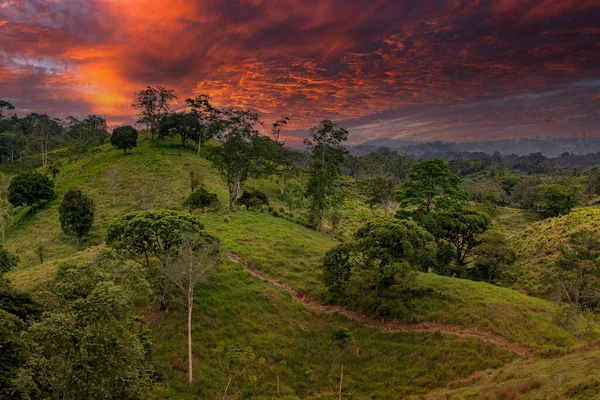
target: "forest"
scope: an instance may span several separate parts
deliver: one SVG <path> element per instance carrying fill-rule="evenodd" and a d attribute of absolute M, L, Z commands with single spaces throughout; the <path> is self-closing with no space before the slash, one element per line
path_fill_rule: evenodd
<path fill-rule="evenodd" d="M 139 116 L 135 124 L 112 128 L 101 115 L 61 119 L 35 112 L 19 118 L 9 101 L 0 100 L 0 385 L 0 399 L 434 399 L 595 398 L 599 397 L 600 219 L 600 154 L 545 156 L 539 150 L 526 155 L 457 151 L 437 156 L 408 154 L 397 148 L 377 147 L 368 152 L 352 151 L 350 131 L 325 118 L 305 135 L 302 150 L 286 144 L 290 116 L 267 124 L 256 111 L 215 105 L 209 95 L 200 94 L 179 103 L 175 91 L 161 86 L 149 86 L 133 94 L 132 107 Z"/>

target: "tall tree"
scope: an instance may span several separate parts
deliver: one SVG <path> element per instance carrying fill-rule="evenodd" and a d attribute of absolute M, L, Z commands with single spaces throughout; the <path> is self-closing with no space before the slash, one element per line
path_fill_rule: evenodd
<path fill-rule="evenodd" d="M 366 203 L 372 207 L 378 205 L 383 207 L 384 215 L 388 216 L 390 209 L 393 207 L 395 198 L 396 186 L 393 180 L 379 177 L 369 182 L 369 197 Z"/>
<path fill-rule="evenodd" d="M 219 241 L 215 238 L 203 236 L 184 234 L 181 239 L 181 248 L 180 252 L 177 256 L 169 258 L 165 264 L 164 273 L 168 281 L 173 284 L 177 292 L 174 297 L 175 301 L 181 303 L 186 306 L 188 317 L 187 325 L 188 341 L 188 380 L 191 385 L 193 381 L 192 330 L 192 317 L 196 285 L 205 280 L 212 271 L 221 261 L 221 253 L 219 247 Z"/>
<path fill-rule="evenodd" d="M 247 180 L 251 170 L 251 161 L 253 149 L 253 142 L 252 137 L 258 134 L 254 126 L 260 123 L 260 119 L 258 114 L 243 110 L 229 111 L 222 121 L 222 130 L 217 137 L 222 141 L 222 146 L 216 148 L 212 156 L 213 163 L 221 172 L 226 178 L 228 187 L 229 201 L 229 210 L 234 213 L 235 202 L 242 184 Z"/>
<path fill-rule="evenodd" d="M 197 119 L 199 126 L 198 136 L 195 139 L 197 147 L 197 153 L 200 154 L 201 146 L 216 135 L 217 135 L 222 128 L 223 122 L 221 117 L 224 111 L 222 111 L 212 105 L 210 96 L 205 94 L 200 94 L 193 98 L 186 99 L 186 102 L 192 115 Z"/>
<path fill-rule="evenodd" d="M 164 275 L 162 271 L 168 258 L 177 256 L 180 251 L 182 233 L 207 236 L 204 232 L 204 226 L 199 219 L 189 214 L 172 211 L 144 211 L 131 213 L 112 223 L 108 228 L 106 240 L 107 245 L 115 249 L 121 254 L 147 267 L 150 276 L 154 285 L 161 293 L 161 309 L 166 310 L 166 297 Z M 151 261 L 152 256 L 158 260 L 160 265 L 154 265 Z"/>
<path fill-rule="evenodd" d="M 168 89 L 162 86 L 147 86 L 147 88 L 135 93 L 132 107 L 139 111 L 137 123 L 146 125 L 151 130 L 153 140 L 156 136 L 161 118 L 168 114 L 170 110 L 170 103 L 178 98 L 172 89 Z"/>
<path fill-rule="evenodd" d="M 48 162 L 48 155 L 51 144 L 53 140 L 62 133 L 62 128 L 58 120 L 50 118 L 47 114 L 32 114 L 33 122 L 33 134 L 39 147 L 42 160 L 42 166 L 46 166 Z"/>
<path fill-rule="evenodd" d="M 344 369 L 344 355 L 346 347 L 351 343 L 353 339 L 351 334 L 349 330 L 345 328 L 338 328 L 332 332 L 331 337 L 331 343 L 340 350 L 341 354 L 341 368 L 339 389 L 338 396 L 338 400 L 342 400 L 343 383 Z"/>
<path fill-rule="evenodd" d="M 310 199 L 310 220 L 316 231 L 320 231 L 322 227 L 322 223 L 325 212 L 330 206 L 331 201 L 335 193 L 335 187 L 341 174 L 341 165 L 343 164 L 347 150 L 342 146 L 348 137 L 348 131 L 343 128 L 338 128 L 336 124 L 329 120 L 324 120 L 317 126 L 312 128 L 309 136 L 304 142 L 311 154 L 311 161 L 310 165 L 311 173 L 307 187 L 306 194 Z"/>
<path fill-rule="evenodd" d="M 413 165 L 410 170 L 408 178 L 401 189 L 397 194 L 397 200 L 402 207 L 413 206 L 428 213 L 432 211 L 435 206 L 438 199 L 466 200 L 466 193 L 460 190 L 459 186 L 460 182 L 460 178 L 451 172 L 447 163 L 439 159 L 427 159 Z"/>
<path fill-rule="evenodd" d="M 80 190 L 69 190 L 64 196 L 61 204 L 59 208 L 59 219 L 62 229 L 65 234 L 76 236 L 78 247 L 81 247 L 81 238 L 88 234 L 93 224 L 95 212 L 95 204 L 93 200 Z"/>

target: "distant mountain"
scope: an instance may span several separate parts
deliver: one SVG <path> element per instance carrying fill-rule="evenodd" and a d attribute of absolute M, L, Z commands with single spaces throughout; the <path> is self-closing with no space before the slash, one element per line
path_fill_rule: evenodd
<path fill-rule="evenodd" d="M 417 157 L 432 156 L 436 154 L 457 153 L 471 152 L 491 154 L 498 152 L 504 155 L 514 154 L 523 155 L 540 152 L 548 157 L 556 157 L 566 152 L 577 155 L 582 155 L 600 152 L 600 138 L 589 139 L 578 137 L 576 138 L 528 138 L 473 142 L 420 142 L 408 140 L 399 140 L 382 138 L 368 141 L 361 144 L 348 147 L 352 153 L 358 155 L 364 155 L 383 147 L 395 149 L 401 154 Z"/>

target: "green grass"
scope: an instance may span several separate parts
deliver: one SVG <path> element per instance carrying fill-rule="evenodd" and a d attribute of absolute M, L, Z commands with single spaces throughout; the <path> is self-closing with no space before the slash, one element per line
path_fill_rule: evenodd
<path fill-rule="evenodd" d="M 559 358 L 520 360 L 496 370 L 483 371 L 466 380 L 454 382 L 446 388 L 434 391 L 426 395 L 415 396 L 414 399 L 443 400 L 488 399 L 492 400 L 501 399 L 534 399 L 538 400 L 563 399 L 600 399 L 600 350 L 596 348 L 587 348 Z"/>
<path fill-rule="evenodd" d="M 600 208 L 582 208 L 575 210 L 568 215 L 546 219 L 532 223 L 527 227 L 516 232 L 509 237 L 518 253 L 518 259 L 513 269 L 516 279 L 515 288 L 529 294 L 541 296 L 548 296 L 549 288 L 543 284 L 542 276 L 544 272 L 551 264 L 555 262 L 560 253 L 560 246 L 567 241 L 570 235 L 580 230 L 600 231 Z"/>
<path fill-rule="evenodd" d="M 169 394 L 173 398 L 190 398 L 193 394 L 201 398 L 214 398 L 224 389 L 225 377 L 211 351 L 219 341 L 236 342 L 253 348 L 257 356 L 267 359 L 264 366 L 254 365 L 241 381 L 234 381 L 230 395 L 264 398 L 275 395 L 277 372 L 281 373 L 282 393 L 291 398 L 331 398 L 339 383 L 340 352 L 329 343 L 332 328 L 347 327 L 356 340 L 348 347 L 345 358 L 345 386 L 348 393 L 377 398 L 400 399 L 409 394 L 424 393 L 431 389 L 468 376 L 483 368 L 496 368 L 513 359 L 513 355 L 490 344 L 472 339 L 462 340 L 441 334 L 429 334 L 409 332 L 386 333 L 366 328 L 339 315 L 327 315 L 310 310 L 294 300 L 286 293 L 276 289 L 243 271 L 240 265 L 227 262 L 208 281 L 200 286 L 196 294 L 194 328 L 195 373 L 199 382 L 191 388 L 185 384 L 187 373 L 184 367 L 187 353 L 185 315 L 181 308 L 170 309 L 165 316 L 154 312 L 151 324 L 154 334 L 154 356 L 171 385 Z M 248 378 L 253 375 L 258 378 L 255 384 L 250 383 Z M 282 368 L 279 363 L 282 359 L 287 363 Z"/>

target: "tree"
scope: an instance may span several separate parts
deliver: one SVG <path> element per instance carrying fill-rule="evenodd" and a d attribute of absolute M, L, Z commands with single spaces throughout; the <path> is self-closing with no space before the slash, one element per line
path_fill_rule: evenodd
<path fill-rule="evenodd" d="M 451 272 L 460 278 L 466 271 L 465 267 L 472 262 L 471 258 L 473 250 L 479 243 L 478 237 L 487 230 L 491 222 L 489 217 L 485 214 L 479 212 L 458 207 L 452 210 L 440 212 L 436 212 L 428 214 L 424 213 L 416 217 L 417 222 L 426 229 L 435 237 L 440 240 L 447 241 L 452 246 L 456 267 Z"/>
<path fill-rule="evenodd" d="M 285 184 L 282 196 L 282 198 L 287 205 L 289 213 L 290 212 L 298 200 L 302 199 L 305 191 L 304 187 L 296 181 L 289 181 Z"/>
<path fill-rule="evenodd" d="M 252 136 L 256 135 L 255 125 L 260 123 L 259 115 L 248 111 L 239 110 L 230 112 L 226 115 L 226 119 L 222 120 L 223 129 L 218 136 L 222 143 L 222 146 L 216 148 L 213 153 L 212 158 L 212 162 L 221 172 L 226 178 L 228 187 L 229 201 L 229 210 L 234 213 L 234 206 L 241 186 L 247 179 L 251 170 L 252 144 Z"/>
<path fill-rule="evenodd" d="M 338 297 L 343 293 L 352 273 L 357 272 L 374 288 L 377 296 L 377 305 L 381 304 L 382 297 L 388 288 L 402 281 L 409 281 L 415 269 L 423 269 L 432 263 L 436 250 L 434 239 L 428 232 L 411 221 L 383 219 L 367 223 L 356 231 L 352 239 L 329 250 L 326 254 L 323 266 L 323 279 L 331 294 Z"/>
<path fill-rule="evenodd" d="M 589 331 L 596 318 L 596 314 L 600 308 L 600 299 L 598 295 L 600 291 L 600 236 L 597 232 L 581 230 L 571 235 L 566 245 L 560 249 L 561 253 L 560 257 L 551 267 L 545 280 L 553 287 L 558 302 L 566 305 L 565 312 L 567 321 L 574 326 L 578 341 Z"/>
<path fill-rule="evenodd" d="M 69 190 L 64 196 L 61 204 L 59 208 L 59 219 L 63 232 L 68 235 L 76 235 L 78 247 L 81 247 L 81 238 L 88 234 L 93 224 L 95 212 L 95 204 L 93 200 L 80 190 Z"/>
<path fill-rule="evenodd" d="M 41 157 L 42 157 L 42 166 L 46 166 L 48 162 L 48 153 L 52 140 L 63 132 L 58 120 L 50 118 L 47 114 L 33 114 L 31 115 L 33 125 L 32 129 L 32 133 L 39 145 Z"/>
<path fill-rule="evenodd" d="M 427 213 L 431 212 L 437 204 L 437 200 L 441 198 L 456 200 L 466 200 L 466 194 L 459 189 L 460 178 L 451 172 L 446 162 L 439 159 L 427 159 L 414 164 L 411 168 L 407 179 L 400 191 L 396 194 L 396 199 L 402 207 L 412 206 L 416 206 L 418 210 L 423 210 Z"/>
<path fill-rule="evenodd" d="M 538 193 L 539 199 L 536 205 L 537 210 L 550 217 L 554 217 L 569 213 L 578 204 L 577 197 L 577 192 L 578 188 L 574 186 L 569 186 L 557 184 L 543 184 L 538 186 Z"/>
<path fill-rule="evenodd" d="M 317 126 L 312 128 L 309 136 L 304 142 L 311 154 L 311 161 L 310 165 L 311 173 L 306 190 L 306 195 L 310 200 L 310 211 L 309 218 L 316 231 L 320 231 L 322 226 L 322 222 L 325 212 L 330 206 L 331 201 L 335 191 L 336 184 L 341 174 L 341 168 L 347 151 L 341 144 L 347 140 L 348 132 L 346 129 L 340 128 L 330 120 L 324 120 Z"/>
<path fill-rule="evenodd" d="M 135 93 L 132 107 L 139 111 L 137 124 L 145 124 L 151 130 L 153 139 L 156 137 L 160 121 L 163 117 L 169 113 L 171 101 L 178 99 L 173 90 L 165 88 L 161 86 L 147 86 L 147 88 Z"/>
<path fill-rule="evenodd" d="M 342 398 L 343 383 L 344 365 L 344 356 L 345 348 L 351 343 L 353 339 L 350 331 L 346 328 L 338 328 L 333 331 L 331 335 L 331 343 L 336 347 L 340 349 L 341 355 L 341 364 L 340 383 L 339 388 L 338 399 L 341 400 Z"/>
<path fill-rule="evenodd" d="M 473 249 L 473 257 L 475 261 L 475 267 L 480 277 L 490 283 L 496 283 L 501 280 L 503 275 L 516 260 L 516 253 L 507 242 L 503 232 L 496 230 L 489 230 L 478 237 L 479 244 Z"/>
<path fill-rule="evenodd" d="M 260 207 L 269 205 L 269 201 L 267 197 L 263 192 L 255 190 L 251 191 L 244 190 L 243 194 L 237 199 L 236 204 L 240 204 L 245 206 L 247 211 L 251 208 Z"/>
<path fill-rule="evenodd" d="M 198 119 L 194 113 L 178 112 L 176 113 L 168 114 L 162 117 L 159 124 L 158 133 L 158 138 L 162 139 L 173 136 L 179 135 L 183 147 L 185 147 L 188 140 L 192 140 L 198 142 L 202 128 Z"/>
<path fill-rule="evenodd" d="M 175 301 L 183 304 L 187 307 L 188 317 L 188 363 L 189 383 L 193 383 L 192 346 L 192 316 L 194 300 L 194 294 L 196 286 L 201 282 L 206 279 L 209 274 L 221 261 L 221 255 L 218 239 L 204 236 L 188 235 L 184 234 L 181 239 L 181 251 L 177 256 L 169 258 L 164 268 L 164 273 L 168 281 L 173 284 L 177 292 L 174 297 Z"/>
<path fill-rule="evenodd" d="M 172 211 L 143 211 L 128 214 L 111 224 L 108 229 L 106 239 L 107 245 L 113 248 L 122 255 L 143 265 L 147 268 L 153 284 L 161 291 L 161 309 L 166 310 L 166 297 L 164 281 L 164 275 L 161 271 L 167 259 L 179 255 L 182 233 L 203 236 L 207 236 L 204 231 L 204 226 L 199 219 L 189 214 Z M 151 265 L 151 257 L 158 258 L 161 267 Z"/>
<path fill-rule="evenodd" d="M 138 133 L 133 127 L 129 126 L 123 126 L 114 129 L 111 138 L 111 143 L 114 148 L 121 150 L 123 150 L 125 154 L 127 150 L 137 147 L 137 143 Z"/>
<path fill-rule="evenodd" d="M 27 359 L 28 353 L 27 343 L 22 339 L 22 335 L 25 325 L 23 321 L 14 315 L 0 308 L 0 349 L 2 349 L 2 357 L 0 357 L 0 397 L 8 399 L 14 398 L 13 383 L 18 374 L 19 369 Z"/>
<path fill-rule="evenodd" d="M 394 181 L 380 177 L 379 177 L 369 182 L 369 197 L 367 200 L 367 204 L 372 207 L 376 205 L 382 206 L 384 211 L 384 215 L 387 216 L 391 207 L 393 206 L 395 199 L 396 186 Z"/>
<path fill-rule="evenodd" d="M 7 111 L 11 111 L 15 109 L 15 107 L 10 103 L 4 100 L 0 100 L 0 119 L 1 121 L 4 117 L 4 112 Z"/>
<path fill-rule="evenodd" d="M 48 201 L 54 199 L 54 183 L 47 176 L 34 171 L 28 171 L 16 175 L 11 181 L 8 188 L 8 199 L 11 204 L 15 206 L 22 206 L 27 205 L 34 209 Z"/>
<path fill-rule="evenodd" d="M 210 96 L 205 94 L 200 94 L 193 98 L 188 98 L 186 101 L 191 113 L 198 120 L 199 126 L 198 136 L 194 139 L 197 145 L 197 153 L 200 154 L 201 146 L 216 135 L 222 128 L 223 122 L 220 117 L 224 113 L 220 110 L 212 106 Z"/>
<path fill-rule="evenodd" d="M 55 280 L 49 288 L 53 301 L 51 307 L 38 322 L 33 323 L 27 333 L 26 338 L 31 351 L 26 372 L 30 374 L 30 379 L 41 398 L 82 399 L 100 398 L 111 399 L 126 399 L 147 398 L 151 390 L 153 369 L 149 351 L 148 332 L 134 325 L 136 311 L 149 295 L 148 285 L 143 276 L 143 271 L 131 263 L 119 261 L 109 252 L 103 252 L 92 261 L 79 265 L 62 265 L 59 269 Z"/>
<path fill-rule="evenodd" d="M 74 141 L 74 151 L 80 161 L 79 169 L 81 173 L 82 167 L 81 160 L 91 147 L 95 145 L 101 144 L 104 139 L 108 137 L 107 124 L 106 120 L 100 116 L 92 114 L 87 116 L 82 122 L 73 117 L 69 117 L 69 126 L 66 134 Z"/>
<path fill-rule="evenodd" d="M 238 344 L 227 345 L 221 341 L 213 351 L 220 361 L 221 367 L 227 376 L 228 377 L 223 396 L 223 400 L 227 399 L 227 393 L 233 378 L 241 377 L 246 371 L 255 361 L 256 357 L 251 347 L 244 347 Z"/>
<path fill-rule="evenodd" d="M 218 199 L 216 194 L 208 192 L 205 188 L 198 188 L 191 193 L 183 204 L 193 210 L 194 209 L 200 209 L 203 213 L 206 207 L 209 207 L 218 203 Z"/>

